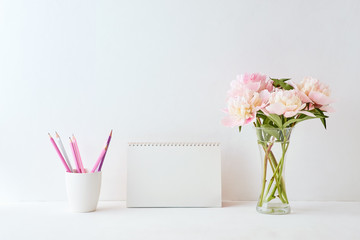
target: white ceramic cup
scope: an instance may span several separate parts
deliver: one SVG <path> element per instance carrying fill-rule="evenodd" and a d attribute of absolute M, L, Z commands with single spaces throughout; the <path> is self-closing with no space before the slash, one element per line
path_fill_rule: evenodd
<path fill-rule="evenodd" d="M 87 173 L 72 173 L 66 172 L 66 176 L 65 174 L 68 201 L 70 209 L 74 212 L 91 212 L 96 210 L 99 198 L 100 191 L 101 187 L 101 172 Z"/>

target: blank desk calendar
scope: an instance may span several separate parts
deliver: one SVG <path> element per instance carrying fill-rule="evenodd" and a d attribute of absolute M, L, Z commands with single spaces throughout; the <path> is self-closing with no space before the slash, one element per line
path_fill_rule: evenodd
<path fill-rule="evenodd" d="M 221 207 L 221 155 L 219 143 L 129 143 L 128 148 L 127 175 L 127 207 Z"/>

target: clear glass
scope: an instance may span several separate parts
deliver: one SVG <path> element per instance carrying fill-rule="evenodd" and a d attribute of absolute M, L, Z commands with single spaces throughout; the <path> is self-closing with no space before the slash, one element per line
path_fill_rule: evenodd
<path fill-rule="evenodd" d="M 293 128 L 287 128 L 281 129 L 268 126 L 270 127 L 255 127 L 258 140 L 258 145 L 260 153 L 262 170 L 261 179 L 261 190 L 256 209 L 259 213 L 268 214 L 288 214 L 291 210 L 286 192 L 285 181 L 285 165 L 286 155 L 290 142 L 290 136 Z"/>

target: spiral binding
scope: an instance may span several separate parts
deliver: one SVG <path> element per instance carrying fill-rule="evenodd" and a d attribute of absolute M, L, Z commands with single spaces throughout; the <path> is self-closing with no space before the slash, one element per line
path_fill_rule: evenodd
<path fill-rule="evenodd" d="M 128 145 L 130 147 L 150 147 L 154 146 L 159 147 L 157 146 L 163 147 L 167 146 L 182 147 L 189 147 L 187 146 L 193 147 L 191 146 L 200 147 L 211 147 L 220 146 L 220 143 L 214 142 L 205 142 L 201 143 L 189 142 L 185 143 L 187 142 L 129 142 Z"/>

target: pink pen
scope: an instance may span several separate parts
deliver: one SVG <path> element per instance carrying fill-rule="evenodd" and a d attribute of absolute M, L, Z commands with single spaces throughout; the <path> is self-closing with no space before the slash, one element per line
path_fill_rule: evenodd
<path fill-rule="evenodd" d="M 71 172 L 71 171 L 65 161 L 65 160 L 62 155 L 56 144 L 54 140 L 51 136 L 50 133 L 48 133 L 51 141 L 60 158 L 62 162 L 65 167 L 67 172 Z"/>
<path fill-rule="evenodd" d="M 78 173 L 81 173 L 81 171 L 78 160 L 77 158 L 75 149 L 74 144 L 69 136 L 70 142 L 70 147 L 71 147 L 74 158 L 75 163 L 77 170 Z"/>

